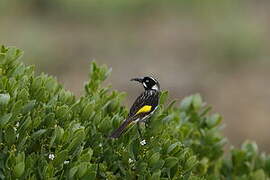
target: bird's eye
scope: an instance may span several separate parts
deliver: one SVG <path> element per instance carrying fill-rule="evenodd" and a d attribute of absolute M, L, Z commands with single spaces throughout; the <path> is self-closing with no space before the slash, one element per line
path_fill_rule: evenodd
<path fill-rule="evenodd" d="M 149 83 L 149 80 L 146 80 L 146 83 Z"/>

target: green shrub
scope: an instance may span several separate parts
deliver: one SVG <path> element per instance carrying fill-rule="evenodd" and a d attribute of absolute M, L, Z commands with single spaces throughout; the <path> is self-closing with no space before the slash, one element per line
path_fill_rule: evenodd
<path fill-rule="evenodd" d="M 85 94 L 77 99 L 71 92 L 67 91 L 53 78 L 44 74 L 35 75 L 33 66 L 26 66 L 17 60 L 22 56 L 22 51 L 15 48 L 2 47 L 0 55 L 0 179 L 83 179 L 87 180 L 93 179 L 191 179 L 269 179 L 270 173 L 270 156 L 259 153 L 255 143 L 245 143 L 241 149 L 232 149 L 227 158 L 224 157 L 223 147 L 226 142 L 225 138 L 220 134 L 221 124 L 221 116 L 217 114 L 209 114 L 210 109 L 202 100 L 198 94 L 186 98 L 179 104 L 175 102 L 165 104 L 169 92 L 162 92 L 159 109 L 150 120 L 147 129 L 142 125 L 142 132 L 146 144 L 142 145 L 136 128 L 131 128 L 122 136 L 118 139 L 108 139 L 107 136 L 123 121 L 127 114 L 127 109 L 120 104 L 125 94 L 114 91 L 109 87 L 103 88 L 101 84 L 111 72 L 106 66 L 99 66 L 95 63 L 91 63 L 90 74 L 90 79 L 85 86 Z"/>

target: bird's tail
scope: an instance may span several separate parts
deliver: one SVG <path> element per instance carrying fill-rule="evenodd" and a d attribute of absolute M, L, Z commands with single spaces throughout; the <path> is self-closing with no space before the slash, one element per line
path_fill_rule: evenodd
<path fill-rule="evenodd" d="M 132 122 L 132 119 L 128 119 L 126 120 L 121 124 L 119 128 L 114 131 L 113 132 L 109 137 L 110 138 L 116 138 L 120 137 L 122 133 L 123 133 L 125 128 Z"/>

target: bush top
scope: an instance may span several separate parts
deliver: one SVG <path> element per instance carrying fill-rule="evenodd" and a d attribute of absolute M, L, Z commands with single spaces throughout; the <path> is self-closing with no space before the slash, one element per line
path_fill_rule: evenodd
<path fill-rule="evenodd" d="M 210 114 L 210 109 L 198 94 L 187 97 L 180 103 L 176 102 L 167 103 L 168 92 L 162 92 L 159 108 L 149 122 L 149 128 L 142 127 L 144 140 L 139 138 L 136 128 L 131 127 L 121 138 L 114 140 L 107 138 L 111 131 L 118 127 L 127 115 L 127 109 L 122 106 L 122 100 L 125 94 L 114 90 L 109 87 L 102 87 L 102 83 L 112 71 L 105 66 L 100 66 L 93 62 L 90 67 L 89 80 L 85 86 L 85 92 L 83 96 L 77 98 L 70 92 L 66 90 L 52 77 L 45 74 L 35 75 L 33 66 L 26 66 L 18 60 L 23 54 L 21 50 L 15 48 L 2 46 L 0 54 L 0 179 L 119 179 L 269 179 L 270 173 L 270 156 L 259 153 L 255 143 L 247 142 L 239 149 L 232 148 L 228 157 L 224 157 L 223 148 L 227 140 L 220 134 L 222 117 L 218 114 Z"/>

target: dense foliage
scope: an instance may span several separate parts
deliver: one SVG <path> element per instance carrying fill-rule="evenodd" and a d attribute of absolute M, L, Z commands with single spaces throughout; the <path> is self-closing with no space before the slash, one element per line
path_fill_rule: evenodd
<path fill-rule="evenodd" d="M 120 104 L 125 94 L 114 91 L 109 87 L 103 88 L 101 84 L 111 72 L 106 66 L 99 66 L 95 63 L 91 63 L 90 74 L 90 79 L 85 86 L 85 94 L 77 99 L 71 92 L 65 90 L 54 78 L 44 74 L 35 75 L 33 66 L 26 66 L 17 59 L 22 56 L 22 51 L 15 48 L 7 48 L 3 46 L 0 53 L 0 179 L 104 179 L 222 179 L 234 180 L 239 179 L 256 179 L 260 180 L 269 179 L 270 175 L 270 156 L 259 153 L 256 144 L 251 142 L 244 143 L 241 149 L 232 148 L 227 158 L 222 150 L 226 140 L 220 133 L 221 115 L 209 113 L 210 109 L 202 100 L 198 94 L 186 98 L 179 104 L 178 102 L 166 103 L 168 92 L 162 92 L 159 109 L 150 120 L 146 129 L 142 124 L 143 140 L 138 134 L 136 126 L 132 127 L 119 139 L 107 139 L 110 132 L 119 126 L 127 114 L 127 109 Z"/>

